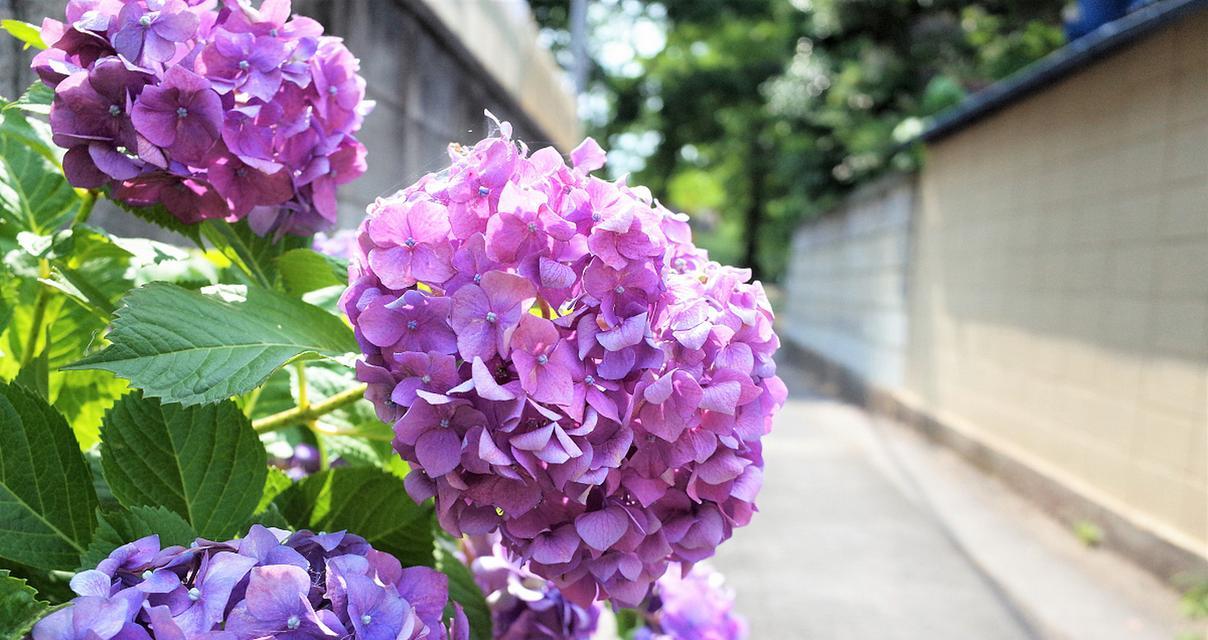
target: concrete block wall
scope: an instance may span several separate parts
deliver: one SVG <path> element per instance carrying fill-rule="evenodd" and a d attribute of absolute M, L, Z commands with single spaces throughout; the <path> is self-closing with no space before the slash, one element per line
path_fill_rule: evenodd
<path fill-rule="evenodd" d="M 897 388 L 903 381 L 908 333 L 907 280 L 910 240 L 909 236 L 914 189 L 913 175 L 892 175 L 859 191 L 840 209 L 794 232 L 788 278 L 789 288 L 779 320 L 788 338 L 851 370 L 877 386 Z"/>

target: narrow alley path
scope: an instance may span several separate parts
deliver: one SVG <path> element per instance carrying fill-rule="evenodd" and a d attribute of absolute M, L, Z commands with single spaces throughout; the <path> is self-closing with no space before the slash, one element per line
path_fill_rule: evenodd
<path fill-rule="evenodd" d="M 892 640 L 1019 640 L 1036 638 L 1173 640 L 1189 629 L 1177 610 L 1177 596 L 1146 574 L 1109 553 L 1083 548 L 1073 535 L 993 479 L 987 478 L 946 451 L 929 445 L 908 429 L 873 417 L 858 408 L 815 394 L 799 370 L 781 367 L 791 395 L 765 448 L 767 466 L 759 516 L 722 548 L 714 562 L 738 593 L 738 608 L 751 621 L 753 640 Z"/>

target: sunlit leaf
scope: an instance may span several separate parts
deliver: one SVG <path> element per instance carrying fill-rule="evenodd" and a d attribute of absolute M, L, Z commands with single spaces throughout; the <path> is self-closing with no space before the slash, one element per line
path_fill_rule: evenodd
<path fill-rule="evenodd" d="M 150 396 L 187 404 L 213 402 L 253 390 L 287 361 L 300 356 L 337 356 L 357 349 L 351 330 L 339 319 L 301 301 L 266 290 L 247 288 L 245 297 L 208 295 L 168 284 L 152 283 L 128 293 L 116 313 L 107 339 L 113 344 L 66 369 L 102 369 L 114 372 Z"/>
<path fill-rule="evenodd" d="M 41 50 L 47 49 L 47 45 L 43 40 L 41 36 L 40 29 L 35 25 L 18 20 L 12 19 L 0 20 L 0 27 L 17 39 L 24 43 L 27 48 L 32 47 Z"/>

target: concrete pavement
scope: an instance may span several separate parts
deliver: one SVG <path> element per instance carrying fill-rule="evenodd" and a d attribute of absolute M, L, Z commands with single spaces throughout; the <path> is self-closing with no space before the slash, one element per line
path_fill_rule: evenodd
<path fill-rule="evenodd" d="M 1135 567 L 1108 553 L 1083 547 L 1069 532 L 1008 489 L 965 464 L 948 451 L 931 446 L 906 428 L 812 392 L 809 381 L 795 368 L 781 368 L 791 396 L 766 444 L 767 473 L 756 520 L 721 548 L 714 562 L 738 593 L 738 607 L 751 623 L 753 640 L 830 639 L 1021 640 L 1029 639 L 1166 640 L 1198 636 L 1205 627 L 1192 627 L 1178 612 L 1178 595 Z"/>

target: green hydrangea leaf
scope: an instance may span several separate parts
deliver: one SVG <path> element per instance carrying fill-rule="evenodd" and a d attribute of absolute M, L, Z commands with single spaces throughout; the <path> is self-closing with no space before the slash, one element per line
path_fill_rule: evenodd
<path fill-rule="evenodd" d="M 294 481 L 281 469 L 277 467 L 268 467 L 264 486 L 260 500 L 254 512 L 259 514 L 269 508 L 275 498 L 290 487 Z"/>
<path fill-rule="evenodd" d="M 36 591 L 23 580 L 12 576 L 7 570 L 0 569 L 0 640 L 21 640 L 34 624 L 49 608 L 48 603 L 39 600 Z"/>
<path fill-rule="evenodd" d="M 48 115 L 53 102 L 54 90 L 38 79 L 30 85 L 22 96 L 11 105 L 15 107 L 31 113 L 43 115 Z M 46 140 L 50 139 L 48 134 Z"/>
<path fill-rule="evenodd" d="M 30 390 L 34 391 L 42 398 L 49 402 L 51 401 L 48 360 L 48 350 L 44 350 L 21 369 L 13 381 Z"/>
<path fill-rule="evenodd" d="M 252 516 L 244 529 L 250 529 L 253 525 L 258 524 L 263 526 L 289 530 L 293 527 L 284 517 L 275 504 L 270 504 L 268 507 Z"/>
<path fill-rule="evenodd" d="M 348 262 L 310 250 L 312 249 L 290 249 L 277 258 L 278 270 L 289 293 L 297 296 L 328 287 L 347 284 Z"/>
<path fill-rule="evenodd" d="M 14 237 L 22 231 L 45 235 L 61 226 L 74 213 L 80 202 L 79 193 L 66 181 L 50 149 L 42 144 L 38 128 L 45 124 L 28 118 L 22 109 L 4 109 L 0 116 L 0 235 Z"/>
<path fill-rule="evenodd" d="M 70 570 L 76 567 L 80 555 L 90 542 L 95 524 L 96 495 L 89 470 L 67 423 L 44 399 L 18 385 L 0 383 L 0 557 L 37 568 Z"/>
<path fill-rule="evenodd" d="M 51 375 L 59 382 L 54 405 L 66 418 L 83 450 L 91 449 L 99 441 L 99 432 L 104 414 L 130 389 L 126 381 L 116 377 L 111 372 L 99 370 L 63 372 Z"/>
<path fill-rule="evenodd" d="M 274 501 L 287 521 L 294 527 L 322 531 L 346 530 L 366 538 L 376 549 L 395 555 L 404 565 L 433 565 L 432 508 L 415 504 L 407 495 L 399 478 L 379 469 L 345 467 L 325 471 L 306 477 L 285 491 Z"/>
<path fill-rule="evenodd" d="M 2 28 L 15 38 L 23 42 L 26 48 L 32 47 L 41 50 L 47 49 L 47 45 L 43 40 L 41 36 L 40 29 L 35 25 L 18 20 L 12 19 L 0 20 L 0 28 Z"/>
<path fill-rule="evenodd" d="M 340 319 L 304 302 L 277 293 L 256 288 L 226 287 L 213 296 L 169 284 L 152 283 L 127 293 L 115 314 L 108 340 L 113 344 L 65 368 L 70 369 L 101 369 L 113 372 L 149 396 L 188 405 L 219 401 L 254 389 L 285 363 L 297 357 L 338 356 L 358 349 L 350 328 Z"/>
<path fill-rule="evenodd" d="M 98 513 L 98 526 L 91 543 L 81 559 L 80 570 L 93 569 L 115 549 L 123 545 L 153 534 L 159 536 L 161 546 L 188 546 L 199 536 L 192 526 L 176 513 L 164 507 L 137 506 L 132 508 Z"/>
<path fill-rule="evenodd" d="M 53 165 L 59 167 L 65 151 L 53 143 L 51 128 L 45 118 L 49 115 L 54 93 L 51 89 L 39 81 L 31 85 L 25 93 L 13 103 L 0 99 L 0 110 L 3 116 L 0 120 L 0 134 L 8 136 L 27 145 Z M 40 117 L 28 117 L 32 114 Z"/>
<path fill-rule="evenodd" d="M 115 498 L 125 507 L 164 506 L 183 517 L 203 537 L 221 539 L 234 535 L 254 512 L 262 494 L 267 472 L 265 451 L 249 422 L 233 402 L 187 407 L 132 393 L 122 398 L 105 416 L 101 430 L 101 456 L 104 476 Z"/>
<path fill-rule="evenodd" d="M 273 235 L 263 236 L 254 232 L 246 221 L 231 223 L 221 220 L 207 220 L 200 225 L 201 233 L 248 277 L 252 283 L 267 288 L 275 287 L 278 278 L 277 259 L 286 251 L 303 246 L 310 241 L 305 238 L 288 235 L 276 240 Z"/>

